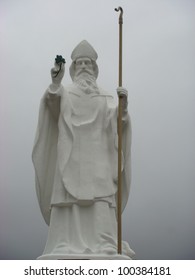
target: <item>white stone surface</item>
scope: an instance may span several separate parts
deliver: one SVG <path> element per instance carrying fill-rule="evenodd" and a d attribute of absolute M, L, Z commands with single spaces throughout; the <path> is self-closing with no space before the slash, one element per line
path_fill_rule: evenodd
<path fill-rule="evenodd" d="M 57 64 L 51 71 L 52 83 L 48 88 L 41 101 L 38 126 L 33 151 L 33 160 L 36 176 L 36 189 L 41 211 L 46 222 L 49 226 L 48 236 L 44 252 L 40 259 L 130 259 L 135 255 L 126 242 L 122 241 L 122 255 L 117 255 L 117 231 L 116 208 L 117 186 L 117 161 L 118 157 L 117 142 L 117 107 L 112 96 L 97 86 L 96 79 L 98 75 L 98 67 L 96 63 L 97 54 L 92 46 L 85 39 L 73 50 L 72 57 L 73 61 L 70 67 L 70 74 L 73 80 L 73 84 L 65 88 L 61 84 L 65 69 L 64 64 L 56 77 L 59 68 Z M 122 169 L 123 183 L 123 193 L 122 200 L 123 210 L 127 202 L 130 188 L 130 164 L 131 130 L 130 120 L 127 110 L 127 90 L 123 88 L 118 88 L 117 93 L 124 96 L 123 109 L 123 165 Z"/>
<path fill-rule="evenodd" d="M 115 260 L 131 260 L 131 258 L 125 255 L 121 254 L 115 254 L 111 255 L 105 254 L 70 254 L 66 255 L 60 254 L 50 254 L 46 255 L 42 255 L 36 259 L 41 260 L 78 260 Z"/>

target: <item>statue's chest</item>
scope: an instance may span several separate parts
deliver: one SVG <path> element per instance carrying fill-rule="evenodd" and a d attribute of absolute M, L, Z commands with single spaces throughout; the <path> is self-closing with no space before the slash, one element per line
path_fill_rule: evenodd
<path fill-rule="evenodd" d="M 91 123 L 98 119 L 103 117 L 103 113 L 105 110 L 106 101 L 105 98 L 103 98 L 96 96 L 92 96 L 84 94 L 80 96 L 72 93 L 70 95 L 71 106 L 72 108 L 72 123 L 77 126 L 82 124 Z"/>

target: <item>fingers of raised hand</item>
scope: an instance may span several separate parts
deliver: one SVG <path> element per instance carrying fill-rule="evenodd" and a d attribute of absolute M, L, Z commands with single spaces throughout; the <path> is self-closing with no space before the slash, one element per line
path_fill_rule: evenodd
<path fill-rule="evenodd" d="M 59 73 L 59 76 L 63 76 L 65 71 L 65 67 L 63 62 L 61 65 L 57 64 L 54 65 L 56 66 L 51 69 L 51 75 L 54 79 Z"/>

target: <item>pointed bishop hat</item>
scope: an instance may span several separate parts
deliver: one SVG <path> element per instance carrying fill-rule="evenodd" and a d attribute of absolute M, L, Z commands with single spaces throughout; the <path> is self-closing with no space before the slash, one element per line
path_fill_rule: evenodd
<path fill-rule="evenodd" d="M 98 56 L 94 48 L 85 40 L 82 41 L 76 46 L 71 55 L 71 58 L 74 62 L 77 58 L 86 57 L 87 57 L 91 59 L 92 60 L 96 61 L 98 57 Z"/>

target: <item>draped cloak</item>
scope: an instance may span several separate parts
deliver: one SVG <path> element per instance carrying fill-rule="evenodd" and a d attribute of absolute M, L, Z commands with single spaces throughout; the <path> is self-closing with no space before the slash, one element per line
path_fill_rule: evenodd
<path fill-rule="evenodd" d="M 36 182 L 36 191 L 41 211 L 46 223 L 50 225 L 50 214 L 52 206 L 67 207 L 74 203 L 82 205 L 93 203 L 99 200 L 108 202 L 111 207 L 115 207 L 115 203 L 117 195 L 117 155 L 118 151 L 117 116 L 117 108 L 111 95 L 101 89 L 97 93 L 90 96 L 94 106 L 89 121 L 83 120 L 78 121 L 74 116 L 75 114 L 72 99 L 79 98 L 83 93 L 74 84 L 66 88 L 60 87 L 55 94 L 51 94 L 49 88 L 46 92 L 41 100 L 39 114 L 38 125 L 33 150 L 32 157 L 35 170 Z M 129 114 L 127 112 L 123 118 L 123 144 L 122 152 L 123 156 L 122 171 L 122 211 L 125 207 L 129 196 L 131 173 L 130 161 L 131 141 L 131 127 Z M 103 138 L 104 145 L 101 152 L 100 142 Z M 82 142 L 77 141 L 78 135 L 82 135 Z M 101 162 L 104 153 L 106 160 Z M 80 143 L 82 143 L 84 150 L 80 147 Z M 94 151 L 89 149 L 98 149 Z M 100 137 L 101 133 L 104 136 Z M 107 180 L 107 185 L 104 184 Z M 92 165 L 92 158 L 94 162 Z"/>

